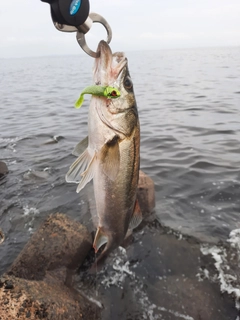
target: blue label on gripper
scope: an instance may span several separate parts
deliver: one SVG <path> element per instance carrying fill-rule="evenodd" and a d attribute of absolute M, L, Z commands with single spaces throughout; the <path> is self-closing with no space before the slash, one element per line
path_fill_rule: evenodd
<path fill-rule="evenodd" d="M 71 2 L 70 9 L 70 15 L 75 15 L 78 11 L 81 5 L 81 0 L 74 0 Z"/>

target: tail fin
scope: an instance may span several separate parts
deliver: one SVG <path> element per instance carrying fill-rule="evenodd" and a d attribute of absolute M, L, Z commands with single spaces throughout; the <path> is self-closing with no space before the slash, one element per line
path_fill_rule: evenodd
<path fill-rule="evenodd" d="M 103 268 L 105 260 L 106 260 L 109 254 L 114 248 L 110 245 L 109 246 L 108 242 L 103 250 L 95 260 L 95 262 L 93 263 L 88 271 L 90 274 L 95 273 L 96 273 L 96 270 L 99 271 Z"/>
<path fill-rule="evenodd" d="M 89 271 L 91 273 L 95 272 L 103 267 L 105 260 L 111 251 L 115 249 L 118 245 L 119 244 L 115 243 L 114 242 L 104 231 L 101 227 L 98 227 L 95 237 L 93 245 L 94 250 L 95 248 L 95 253 L 97 253 L 101 247 L 105 244 L 106 244 L 103 250 L 96 259 Z"/>

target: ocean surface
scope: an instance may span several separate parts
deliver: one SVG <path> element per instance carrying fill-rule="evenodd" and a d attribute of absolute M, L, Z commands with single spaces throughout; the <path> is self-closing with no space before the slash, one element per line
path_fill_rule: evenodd
<path fill-rule="evenodd" d="M 127 53 L 128 60 L 139 112 L 141 131 L 141 169 L 155 181 L 156 205 L 155 211 L 157 218 L 162 224 L 187 235 L 192 235 L 203 242 L 215 243 L 227 240 L 231 231 L 240 228 L 239 212 L 240 208 L 240 48 L 207 48 L 175 50 L 132 52 Z M 92 71 L 93 59 L 85 55 L 11 59 L 0 59 L 0 160 L 5 161 L 9 169 L 8 177 L 0 181 L 0 227 L 6 238 L 0 249 L 0 275 L 4 272 L 16 257 L 32 234 L 50 212 L 62 212 L 85 224 L 89 223 L 89 209 L 87 188 L 76 195 L 76 185 L 65 183 L 65 174 L 75 158 L 71 154 L 75 145 L 87 135 L 87 118 L 89 99 L 88 95 L 80 110 L 74 109 L 74 103 L 83 88 L 92 84 Z"/>

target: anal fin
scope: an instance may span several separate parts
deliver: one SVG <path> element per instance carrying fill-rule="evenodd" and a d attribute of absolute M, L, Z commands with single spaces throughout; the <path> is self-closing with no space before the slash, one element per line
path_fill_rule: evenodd
<path fill-rule="evenodd" d="M 142 221 L 142 215 L 141 208 L 140 208 L 138 200 L 136 200 L 133 213 L 131 220 L 130 219 L 129 229 L 135 229 Z"/>

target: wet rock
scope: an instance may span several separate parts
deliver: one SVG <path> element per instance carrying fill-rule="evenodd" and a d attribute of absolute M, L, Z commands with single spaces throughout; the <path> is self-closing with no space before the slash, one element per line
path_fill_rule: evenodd
<path fill-rule="evenodd" d="M 76 319 L 100 319 L 100 309 L 95 305 L 93 306 L 87 299 L 83 297 L 75 290 L 67 287 L 61 283 L 49 284 L 44 281 L 33 281 L 17 278 L 13 276 L 4 276 L 5 283 L 11 281 L 14 288 L 11 290 L 4 290 L 4 287 L 0 288 L 0 320 L 12 320 L 17 319 L 21 320 L 30 319 L 62 320 L 69 319 L 75 320 Z"/>
<path fill-rule="evenodd" d="M 142 213 L 144 218 L 147 218 L 153 211 L 155 207 L 155 193 L 154 184 L 153 180 L 142 171 L 140 169 L 139 174 L 139 180 L 138 187 L 137 196 Z"/>
<path fill-rule="evenodd" d="M 208 279 L 208 272 L 214 265 L 211 257 L 204 256 L 201 252 L 201 245 L 196 239 L 182 235 L 162 226 L 156 220 L 146 225 L 141 231 L 134 232 L 134 241 L 123 254 L 119 249 L 110 255 L 106 263 L 106 269 L 98 277 L 98 296 L 104 307 L 102 314 L 102 320 L 112 319 L 116 320 L 129 319 L 152 319 L 177 320 L 181 319 L 196 320 L 236 320 L 239 312 L 235 307 L 235 303 L 231 296 L 221 293 L 217 279 Z"/>
<path fill-rule="evenodd" d="M 54 320 L 77 319 L 100 319 L 100 308 L 94 305 L 76 291 L 72 286 L 72 276 L 76 269 L 81 265 L 87 254 L 92 246 L 92 238 L 86 228 L 77 222 L 71 220 L 63 214 L 58 213 L 50 215 L 31 238 L 5 275 L 0 280 L 0 320 L 21 319 L 39 319 Z"/>
<path fill-rule="evenodd" d="M 8 174 L 9 171 L 8 170 L 6 163 L 2 161 L 0 161 L 0 180 L 2 178 L 7 174 Z"/>
<path fill-rule="evenodd" d="M 74 270 L 80 266 L 88 253 L 92 246 L 92 237 L 84 226 L 76 222 L 71 220 L 63 214 L 58 213 L 49 216 L 39 229 L 34 234 L 12 265 L 7 273 L 16 277 L 32 280 L 42 280 L 48 276 L 51 278 L 53 273 L 55 273 L 59 279 L 60 277 L 64 282 L 68 276 L 70 270 Z"/>
<path fill-rule="evenodd" d="M 6 280 L 5 283 L 5 289 L 13 289 L 14 288 L 13 283 L 11 280 Z"/>

